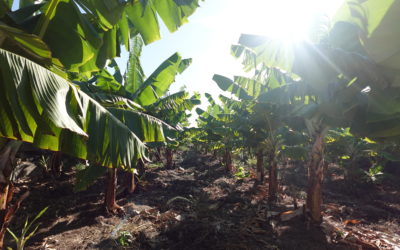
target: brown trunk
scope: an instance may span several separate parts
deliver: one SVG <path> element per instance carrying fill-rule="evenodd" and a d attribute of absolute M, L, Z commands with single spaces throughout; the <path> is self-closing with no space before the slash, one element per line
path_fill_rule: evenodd
<path fill-rule="evenodd" d="M 126 174 L 125 173 L 126 179 L 126 188 L 129 194 L 133 193 L 136 189 L 136 183 L 135 176 L 133 172 L 125 172 Z"/>
<path fill-rule="evenodd" d="M 166 148 L 166 168 L 168 168 L 169 169 L 173 167 L 173 153 L 172 149 L 168 148 Z"/>
<path fill-rule="evenodd" d="M 0 249 L 3 249 L 3 242 L 5 233 L 7 228 L 20 204 L 29 194 L 28 192 L 21 196 L 13 206 L 10 206 L 10 201 L 12 200 L 14 192 L 14 187 L 10 179 L 13 169 L 13 165 L 15 158 L 17 152 L 22 144 L 22 141 L 13 141 L 9 140 L 11 141 L 6 142 L 0 153 Z"/>
<path fill-rule="evenodd" d="M 125 172 L 126 180 L 126 188 L 129 194 L 133 193 L 136 189 L 137 185 L 136 178 L 135 174 L 132 172 Z M 139 176 L 142 176 L 144 173 L 144 163 L 140 158 L 137 164 L 136 171 Z"/>
<path fill-rule="evenodd" d="M 258 182 L 262 183 L 260 184 L 264 183 L 265 174 L 264 169 L 264 159 L 263 150 L 261 149 L 259 149 L 256 156 L 257 158 L 256 166 L 257 170 L 257 176 Z"/>
<path fill-rule="evenodd" d="M 233 169 L 232 158 L 231 153 L 229 149 L 226 149 L 225 154 L 224 161 L 225 159 L 225 165 L 227 172 L 231 173 L 232 171 L 233 173 Z"/>
<path fill-rule="evenodd" d="M 217 158 L 217 150 L 213 150 L 213 157 L 214 159 Z"/>
<path fill-rule="evenodd" d="M 0 183 L 0 211 L 6 210 L 7 206 L 10 196 L 12 199 L 12 192 L 9 191 L 12 191 L 12 188 L 10 188 L 11 184 L 9 183 Z"/>
<path fill-rule="evenodd" d="M 312 222 L 317 223 L 321 223 L 322 221 L 321 209 L 322 201 L 322 187 L 324 168 L 325 166 L 323 152 L 323 136 L 321 133 L 316 135 L 314 143 L 312 148 L 310 160 L 308 168 L 308 180 L 307 201 L 306 206 L 308 211 L 309 211 Z"/>
<path fill-rule="evenodd" d="M 155 153 L 156 157 L 157 162 L 162 162 L 161 155 L 161 150 L 159 146 L 156 151 L 156 155 Z"/>
<path fill-rule="evenodd" d="M 278 183 L 277 164 L 276 159 L 275 161 L 275 157 L 273 154 L 270 156 L 270 160 L 269 177 L 269 190 L 268 200 L 271 204 L 272 203 L 277 201 Z"/>
<path fill-rule="evenodd" d="M 108 170 L 107 179 L 107 185 L 105 195 L 105 206 L 107 211 L 114 214 L 123 212 L 123 209 L 116 202 L 116 195 L 117 175 L 117 170 L 116 168 L 112 168 Z"/>
<path fill-rule="evenodd" d="M 50 167 L 53 177 L 57 177 L 56 178 L 60 177 L 61 173 L 62 166 L 62 152 L 58 152 L 53 152 L 50 159 Z"/>

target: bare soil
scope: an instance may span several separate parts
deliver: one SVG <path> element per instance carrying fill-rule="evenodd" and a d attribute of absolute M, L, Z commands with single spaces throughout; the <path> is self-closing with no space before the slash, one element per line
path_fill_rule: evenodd
<path fill-rule="evenodd" d="M 364 187 L 353 187 L 344 182 L 340 168 L 334 166 L 328 171 L 324 195 L 324 222 L 319 226 L 310 225 L 302 215 L 286 221 L 284 215 L 293 214 L 295 201 L 300 208 L 304 203 L 306 184 L 306 171 L 303 165 L 294 165 L 280 166 L 279 172 L 281 180 L 279 202 L 273 206 L 269 206 L 266 201 L 268 190 L 267 184 L 256 186 L 253 178 L 238 179 L 226 172 L 223 166 L 209 155 L 199 155 L 192 152 L 179 156 L 174 169 L 148 168 L 135 193 L 128 195 L 121 193 L 117 202 L 124 207 L 125 214 L 120 216 L 108 215 L 103 207 L 105 180 L 101 178 L 87 190 L 77 193 L 73 193 L 74 173 L 73 167 L 65 167 L 60 178 L 44 177 L 23 181 L 17 184 L 17 196 L 29 188 L 31 194 L 23 203 L 10 228 L 18 234 L 27 216 L 32 218 L 44 207 L 49 206 L 48 210 L 40 219 L 41 224 L 37 234 L 28 242 L 27 249 L 319 249 L 400 249 L 400 195 L 398 187 L 390 185 L 368 185 Z M 6 235 L 6 244 L 14 247 L 11 236 Z M 38 159 L 29 158 L 34 162 Z"/>

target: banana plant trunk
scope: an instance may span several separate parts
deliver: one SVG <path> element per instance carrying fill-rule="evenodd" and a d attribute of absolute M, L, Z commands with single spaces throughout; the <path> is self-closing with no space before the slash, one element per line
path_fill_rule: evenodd
<path fill-rule="evenodd" d="M 231 151 L 228 149 L 225 150 L 225 155 L 224 159 L 225 161 L 225 165 L 227 172 L 231 173 L 233 170 L 232 158 Z"/>
<path fill-rule="evenodd" d="M 269 173 L 269 182 L 268 197 L 268 201 L 271 203 L 273 203 L 277 201 L 278 185 L 278 179 L 277 162 L 275 158 L 275 153 L 273 152 L 272 151 L 269 155 L 269 166 L 270 164 Z"/>
<path fill-rule="evenodd" d="M 0 249 L 3 249 L 3 242 L 6 230 L 21 202 L 29 195 L 26 193 L 18 199 L 16 203 L 12 207 L 10 204 L 14 194 L 14 187 L 11 181 L 11 177 L 13 169 L 13 165 L 15 158 L 17 152 L 22 144 L 22 141 L 18 141 L 8 140 L 4 145 L 0 153 Z"/>
<path fill-rule="evenodd" d="M 166 148 L 166 168 L 168 168 L 169 169 L 173 167 L 173 153 L 172 149 L 168 148 Z"/>
<path fill-rule="evenodd" d="M 126 175 L 126 180 L 127 184 L 126 189 L 129 194 L 135 193 L 134 192 L 136 189 L 137 183 L 136 185 L 135 175 L 134 173 L 129 171 L 130 172 L 126 172 L 125 177 Z"/>
<path fill-rule="evenodd" d="M 105 195 L 105 204 L 106 210 L 110 213 L 114 214 L 123 212 L 123 209 L 116 202 L 116 196 L 117 176 L 117 168 L 111 168 L 108 170 L 107 177 L 107 183 Z"/>
<path fill-rule="evenodd" d="M 264 159 L 263 150 L 261 149 L 259 149 L 256 156 L 257 160 L 256 164 L 257 172 L 257 178 L 259 183 L 264 183 L 265 176 L 264 167 Z"/>
<path fill-rule="evenodd" d="M 324 164 L 323 140 L 324 136 L 322 133 L 318 133 L 314 139 L 314 143 L 312 148 L 310 160 L 308 168 L 308 185 L 307 196 L 306 207 L 309 213 L 312 222 L 318 224 L 322 222 L 321 206 L 322 204 L 322 183 L 323 183 L 325 163 Z"/>
<path fill-rule="evenodd" d="M 159 147 L 157 147 L 156 152 L 156 158 L 157 162 L 162 162 L 161 155 L 161 148 Z"/>
<path fill-rule="evenodd" d="M 128 193 L 132 193 L 136 190 L 137 186 L 136 177 L 134 172 L 126 172 L 126 186 Z M 144 174 L 144 162 L 141 160 L 139 160 L 137 164 L 136 171 L 140 177 L 141 176 Z"/>
<path fill-rule="evenodd" d="M 56 178 L 60 177 L 61 173 L 61 171 L 62 165 L 61 167 L 62 161 L 62 152 L 58 151 L 59 152 L 53 152 L 50 159 L 50 167 L 52 175 Z"/>

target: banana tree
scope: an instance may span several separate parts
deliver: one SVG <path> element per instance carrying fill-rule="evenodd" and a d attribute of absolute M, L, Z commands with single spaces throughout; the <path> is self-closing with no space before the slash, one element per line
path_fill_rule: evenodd
<path fill-rule="evenodd" d="M 376 12 L 374 8 L 379 2 L 371 0 L 362 2 L 350 1 L 345 3 L 344 9 L 356 7 L 358 10 L 339 13 L 337 21 L 326 38 L 313 44 L 305 42 L 289 47 L 285 47 L 275 40 L 256 36 L 242 35 L 239 43 L 253 50 L 257 55 L 257 64 L 283 69 L 290 73 L 298 81 L 281 87 L 267 96 L 272 100 L 277 96 L 286 98 L 290 94 L 292 98 L 287 98 L 286 102 L 290 104 L 293 98 L 303 101 L 304 105 L 295 112 L 298 116 L 303 117 L 313 141 L 309 165 L 309 184 L 307 200 L 307 208 L 313 221 L 321 222 L 321 206 L 322 200 L 321 189 L 325 164 L 323 155 L 324 149 L 324 138 L 329 128 L 344 127 L 350 127 L 353 133 L 383 139 L 398 136 L 398 126 L 393 125 L 397 118 L 392 116 L 397 112 L 396 105 L 389 108 L 388 103 L 393 104 L 397 102 L 396 98 L 399 92 L 395 85 L 398 71 L 389 65 L 393 61 L 378 62 L 379 55 L 386 59 L 388 47 L 374 47 L 376 40 L 387 39 L 385 33 L 379 31 L 394 25 L 394 10 L 398 9 L 398 4 L 385 3 L 385 11 Z M 371 13 L 368 17 L 360 15 L 370 21 L 360 23 L 369 27 L 365 31 L 350 23 L 359 17 L 360 11 L 364 13 Z M 391 55 L 399 49 L 392 42 L 390 50 Z M 364 43 L 360 43 L 359 37 L 354 35 L 354 29 L 360 34 Z"/>
<path fill-rule="evenodd" d="M 20 1 L 20 9 L 11 12 L 12 1 L 0 1 L 0 81 L 4 90 L 0 92 L 2 99 L 0 113 L 3 122 L 0 126 L 0 137 L 30 142 L 40 148 L 63 152 L 79 158 L 88 159 L 102 166 L 129 169 L 136 164 L 137 159 L 145 157 L 145 145 L 131 129 L 129 123 L 120 120 L 111 112 L 79 89 L 70 79 L 90 78 L 91 74 L 104 68 L 106 62 L 119 54 L 120 42 L 128 46 L 131 35 L 140 33 L 147 43 L 159 38 L 157 14 L 160 15 L 171 31 L 182 25 L 198 6 L 198 1 L 139 1 L 125 2 L 111 1 L 106 3 L 102 1 L 87 1 L 54 0 L 37 4 L 30 1 Z M 159 131 L 160 124 L 153 120 L 146 125 L 149 130 Z M 1 216 L 5 217 L 5 211 L 1 209 Z M 4 235 L 0 235 L 0 244 Z M 142 121 L 147 122 L 145 117 Z"/>
<path fill-rule="evenodd" d="M 188 120 L 191 114 L 187 113 L 192 110 L 196 105 L 200 104 L 200 95 L 196 93 L 191 97 L 187 91 L 181 91 L 176 93 L 169 95 L 161 99 L 153 104 L 146 107 L 147 112 L 157 117 L 162 120 L 166 123 L 175 129 L 170 129 L 170 127 L 163 127 L 166 134 L 166 167 L 170 169 L 173 165 L 173 150 L 177 148 L 180 145 L 187 133 L 186 128 L 190 125 Z"/>
<path fill-rule="evenodd" d="M 363 173 L 360 168 L 359 163 L 363 159 L 369 159 L 372 155 L 376 154 L 375 147 L 376 143 L 367 139 L 359 138 L 352 135 L 347 127 L 347 129 L 340 129 L 330 130 L 327 135 L 325 139 L 326 146 L 327 152 L 327 158 L 331 158 L 335 162 L 344 167 L 345 173 L 344 178 L 350 183 L 355 183 L 361 180 Z"/>
<path fill-rule="evenodd" d="M 257 177 L 259 182 L 264 183 L 264 154 L 268 151 L 265 147 L 268 143 L 266 139 L 268 137 L 267 126 L 267 120 L 264 112 L 258 112 L 254 110 L 260 111 L 259 107 L 255 107 L 258 105 L 252 100 L 237 100 L 220 95 L 219 98 L 223 104 L 229 111 L 229 113 L 224 115 L 218 115 L 230 119 L 230 124 L 229 125 L 233 130 L 238 132 L 243 147 L 247 148 L 254 149 L 256 155 L 257 163 L 256 161 Z M 214 79 L 220 86 L 228 82 L 231 86 L 235 84 L 230 80 L 221 76 L 214 76 Z M 236 86 L 234 87 L 241 88 Z"/>
<path fill-rule="evenodd" d="M 76 82 L 84 92 L 100 103 L 117 118 L 125 123 L 137 134 L 141 141 L 148 143 L 165 141 L 164 131 L 166 128 L 173 129 L 172 127 L 158 118 L 151 116 L 150 112 L 149 105 L 156 103 L 167 91 L 169 87 L 175 80 L 176 75 L 183 72 L 190 64 L 191 59 L 182 59 L 180 55 L 176 53 L 166 60 L 165 60 L 146 80 L 140 62 L 140 56 L 143 44 L 142 40 L 138 35 L 132 39 L 131 46 L 132 50 L 130 54 L 126 71 L 123 76 L 115 62 L 109 65 L 114 68 L 115 73 L 112 76 L 105 68 L 88 81 L 84 82 Z M 109 175 L 109 180 L 106 194 L 106 204 L 115 204 L 111 207 L 116 207 L 115 201 L 116 169 L 111 169 Z M 136 188 L 135 179 L 132 168 L 127 174 L 128 193 L 132 193 Z M 137 164 L 138 169 L 143 169 L 146 158 L 142 157 Z M 148 121 L 159 124 L 157 131 L 148 126 Z"/>
<path fill-rule="evenodd" d="M 350 185 L 363 184 L 370 181 L 374 181 L 369 178 L 370 173 L 375 169 L 382 168 L 389 162 L 395 162 L 399 161 L 398 148 L 398 142 L 395 140 L 378 143 L 367 138 L 363 138 L 357 137 L 351 134 L 348 128 L 346 129 L 341 129 L 331 130 L 326 137 L 326 141 L 328 157 L 332 159 L 340 165 L 344 167 L 345 173 L 344 178 Z"/>
<path fill-rule="evenodd" d="M 235 76 L 233 80 L 220 75 L 214 75 L 213 79 L 222 90 L 227 91 L 236 96 L 240 100 L 236 106 L 245 108 L 246 112 L 238 112 L 237 119 L 241 119 L 241 128 L 240 130 L 248 145 L 256 149 L 258 178 L 260 182 L 264 182 L 264 168 L 263 163 L 264 151 L 266 154 L 269 166 L 269 201 L 272 202 L 276 201 L 278 188 L 277 159 L 280 149 L 280 142 L 278 134 L 278 128 L 283 126 L 283 118 L 287 113 L 287 105 L 278 105 L 278 104 L 264 101 L 264 96 L 276 88 L 284 84 L 286 80 L 283 74 L 276 70 L 262 66 L 260 67 L 256 64 L 257 56 L 252 50 L 240 45 L 236 45 L 232 46 L 232 54 L 243 59 L 246 72 L 253 68 L 255 69 L 252 77 Z"/>
<path fill-rule="evenodd" d="M 196 111 L 199 116 L 197 120 L 198 127 L 204 130 L 201 140 L 206 141 L 212 141 L 213 149 L 223 149 L 223 160 L 226 170 L 226 171 L 230 173 L 234 171 L 234 166 L 232 160 L 232 153 L 233 149 L 239 147 L 242 141 L 239 133 L 236 128 L 237 128 L 237 119 L 235 119 L 233 111 L 229 107 L 223 103 L 223 105 L 218 105 L 209 93 L 204 94 L 207 98 L 210 104 L 206 110 L 201 109 L 197 107 Z"/>
<path fill-rule="evenodd" d="M 135 149 L 129 148 L 111 146 L 109 147 L 104 147 L 111 151 L 116 148 L 119 148 L 127 150 L 127 155 L 134 156 L 133 161 L 134 162 L 140 158 L 145 158 L 144 153 L 144 146 L 136 136 L 147 135 L 144 139 L 152 141 L 155 140 L 163 140 L 163 136 L 161 126 L 161 122 L 158 120 L 142 114 L 136 110 L 131 109 L 129 110 L 118 108 L 119 104 L 113 106 L 111 105 L 107 106 L 107 114 L 111 117 L 112 120 L 125 126 L 128 131 L 135 132 L 135 141 L 137 141 Z M 155 93 L 159 93 L 163 86 L 158 82 L 163 80 L 165 85 L 165 77 L 169 85 L 174 78 L 173 76 L 174 72 L 167 72 L 170 70 L 183 71 L 185 67 L 181 65 L 188 65 L 189 60 L 185 60 L 182 64 L 180 55 L 176 54 L 171 57 L 169 61 L 159 67 L 159 72 L 156 72 L 149 81 L 145 82 L 145 85 L 141 86 L 141 89 L 137 91 L 135 99 L 142 102 L 148 102 L 148 99 L 155 98 L 155 95 L 152 96 L 146 95 L 146 91 L 155 91 Z M 27 46 L 22 41 L 27 37 L 31 40 L 33 45 L 19 53 L 24 53 L 33 58 L 34 56 L 36 60 L 40 60 L 46 63 L 52 63 L 53 59 L 49 56 L 51 53 L 44 54 L 42 49 L 47 47 L 39 38 L 33 35 L 28 35 L 23 32 L 16 29 L 5 26 L 2 28 L 6 32 L 8 40 L 5 38 L 3 42 L 7 48 L 12 48 L 11 45 L 16 46 Z M 39 137 L 40 143 L 33 143 L 37 146 L 47 149 L 65 152 L 80 158 L 87 158 L 96 163 L 105 166 L 117 166 L 122 165 L 130 169 L 130 165 L 125 162 L 122 164 L 116 163 L 117 159 L 123 158 L 114 153 L 113 156 L 115 159 L 113 163 L 108 162 L 101 162 L 97 159 L 92 159 L 92 156 L 86 156 L 85 149 L 77 148 L 78 152 L 68 152 L 72 149 L 61 149 L 58 144 L 59 138 L 55 137 L 47 137 L 47 134 L 52 132 L 44 132 L 39 131 L 40 136 L 43 132 L 46 137 L 55 141 L 48 142 L 43 142 Z M 118 208 L 115 202 L 115 191 L 114 184 L 110 184 L 109 192 L 114 193 L 106 197 L 110 197 L 106 203 L 110 211 L 116 210 Z M 64 91 L 65 99 L 72 98 L 81 98 L 80 95 L 73 92 L 83 93 L 65 80 L 64 81 L 74 89 L 71 91 Z M 103 107 L 98 103 L 104 104 L 104 98 L 98 98 L 99 95 L 90 89 L 91 90 L 85 92 L 97 100 L 96 104 L 100 107 L 99 108 L 105 111 Z M 52 115 L 62 117 L 59 112 L 67 109 L 62 107 L 62 102 L 58 101 L 56 97 L 51 97 L 49 101 L 53 98 L 55 103 L 59 105 L 54 108 L 57 113 Z M 49 105 L 43 101 L 44 108 L 42 107 L 37 111 L 32 111 L 33 106 L 24 113 L 29 114 L 28 112 L 34 112 L 33 115 L 40 116 L 40 109 L 45 109 L 49 107 Z M 8 136 L 13 139 L 21 139 L 33 142 L 34 136 L 29 130 L 28 135 L 33 138 L 16 137 L 18 136 L 12 137 L 8 134 L 2 136 Z M 104 125 L 99 127 L 89 127 L 93 131 L 104 128 L 107 129 L 107 125 L 111 123 L 107 120 L 103 120 Z M 71 120 L 70 124 L 75 126 L 75 129 L 80 132 L 81 135 L 85 135 L 84 131 L 80 130 L 78 125 L 74 121 L 74 119 L 69 119 Z M 45 73 L 47 78 L 42 77 L 41 81 L 53 77 L 54 73 L 49 71 Z M 88 109 L 84 104 L 81 104 L 77 101 L 71 101 L 78 107 Z M 21 117 L 22 121 L 21 127 L 23 128 L 27 127 L 29 122 L 24 121 L 25 117 Z M 93 152 L 94 156 L 100 154 L 104 155 L 104 149 Z M 85 111 L 81 112 L 78 108 L 72 107 L 67 107 L 78 113 L 84 113 Z M 57 92 L 57 88 L 55 88 L 52 93 L 45 93 L 44 98 L 50 98 L 45 95 L 50 95 Z M 110 177 L 114 180 L 115 174 L 115 167 L 110 171 L 114 172 Z M 49 130 L 48 126 L 35 126 L 32 128 L 41 127 L 46 130 Z M 53 119 L 62 124 L 63 119 L 56 119 L 52 117 Z M 52 69 L 58 65 L 50 64 L 49 68 Z M 137 152 L 140 148 L 139 154 L 132 154 L 129 152 Z M 22 79 L 27 80 L 27 84 L 29 85 L 30 79 L 25 79 L 23 76 Z M 53 126 L 61 127 L 57 123 Z M 100 142 L 97 147 L 102 148 Z M 45 120 L 40 123 L 46 123 L 46 116 Z M 41 120 L 40 119 L 36 119 L 35 123 Z M 73 142 L 71 145 L 66 146 L 72 148 Z M 20 112 L 20 116 L 26 114 Z M 14 121 L 10 118 L 10 124 Z M 10 128 L 13 125 L 5 125 Z M 108 143 L 108 139 L 102 142 Z M 3 76 L 7 77 L 6 71 Z M 26 72 L 24 68 L 19 69 L 24 71 Z M 55 71 L 59 74 L 62 71 Z M 115 181 L 110 181 L 110 183 L 115 183 Z M 31 105 L 32 103 L 28 103 L 27 106 Z M 47 143 L 52 144 L 48 147 Z M 40 52 L 35 54 L 31 52 Z M 31 120 L 37 117 L 33 116 Z M 63 125 L 67 128 L 68 128 L 68 125 Z M 13 71 L 8 74 L 12 75 Z M 36 82 L 34 78 L 32 82 Z M 9 94 L 14 95 L 10 91 Z M 18 131 L 10 131 L 14 133 Z M 137 145 L 141 145 L 138 149 Z M 34 100 L 31 97 L 31 102 Z M 7 64 L 3 65 L 7 67 Z M 64 80 L 60 78 L 62 82 Z M 12 79 L 18 81 L 18 79 Z M 56 82 L 59 79 L 55 79 Z M 87 91 L 89 88 L 85 88 Z M 46 89 L 40 89 L 43 91 Z M 85 100 L 83 101 L 87 102 L 89 101 Z M 94 115 L 97 112 L 93 112 Z M 83 140 L 77 140 L 78 142 Z M 67 110 L 68 115 L 69 110 Z M 89 103 L 85 105 L 91 104 Z M 56 109 L 60 109 L 60 111 Z M 30 114 L 31 118 L 32 114 Z"/>

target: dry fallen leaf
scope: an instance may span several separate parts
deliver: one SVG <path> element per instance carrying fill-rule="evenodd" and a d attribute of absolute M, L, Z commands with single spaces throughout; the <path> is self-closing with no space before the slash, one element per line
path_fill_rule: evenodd
<path fill-rule="evenodd" d="M 295 217 L 299 216 L 303 214 L 303 208 L 300 208 L 296 210 L 292 210 L 284 212 L 279 215 L 281 221 L 287 221 Z"/>
<path fill-rule="evenodd" d="M 343 223 L 347 226 L 348 225 L 352 225 L 359 224 L 361 221 L 354 219 L 352 220 L 345 220 Z"/>

